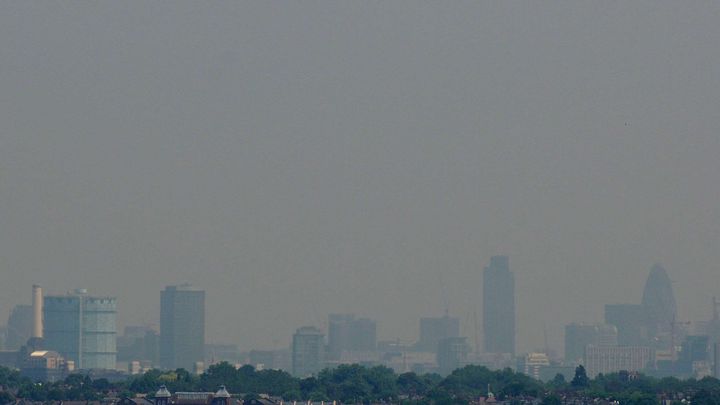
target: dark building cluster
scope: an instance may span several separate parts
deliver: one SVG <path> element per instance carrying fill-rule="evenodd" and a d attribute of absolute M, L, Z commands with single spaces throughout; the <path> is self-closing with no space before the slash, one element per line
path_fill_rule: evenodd
<path fill-rule="evenodd" d="M 677 316 L 677 309 L 671 280 L 665 268 L 656 264 L 651 269 L 645 285 L 640 303 L 607 304 L 604 309 L 604 324 L 568 324 L 565 329 L 565 362 L 570 366 L 583 364 L 591 376 L 621 371 L 639 371 L 659 377 L 669 376 L 690 377 L 719 376 L 720 363 L 717 359 L 720 340 L 720 322 L 718 318 L 718 305 L 714 298 L 712 307 L 713 315 L 711 321 L 697 322 L 680 321 Z"/>
<path fill-rule="evenodd" d="M 482 337 L 475 318 L 473 342 L 462 332 L 472 329 L 446 311 L 443 316 L 419 318 L 417 341 L 378 339 L 378 323 L 373 319 L 350 313 L 331 313 L 325 325 L 302 326 L 289 338 L 287 348 L 240 351 L 236 343 L 210 344 L 205 339 L 205 291 L 186 285 L 168 286 L 160 292 L 159 328 L 153 325 L 127 325 L 120 335 L 117 331 L 117 299 L 113 297 L 96 297 L 81 289 L 62 295 L 43 295 L 40 286 L 33 286 L 33 305 L 18 305 L 10 313 L 0 341 L 0 365 L 15 367 L 34 379 L 54 381 L 75 370 L 93 371 L 94 375 L 115 378 L 156 368 L 171 370 L 180 368 L 200 374 L 211 364 L 227 362 L 238 367 L 251 364 L 256 370 L 281 369 L 300 377 L 315 375 L 321 370 L 347 364 L 384 365 L 399 373 L 405 372 L 450 374 L 453 370 L 468 365 L 481 365 L 495 370 L 511 368 L 541 380 L 548 380 L 559 373 L 571 378 L 576 366 L 583 365 L 591 377 L 623 370 L 631 372 L 640 371 L 658 376 L 700 377 L 719 374 L 720 305 L 714 300 L 711 320 L 691 323 L 679 321 L 671 281 L 665 269 L 659 265 L 652 267 L 639 303 L 607 304 L 603 323 L 575 322 L 565 325 L 564 356 L 559 356 L 547 348 L 524 354 L 516 354 L 515 276 L 511 270 L 508 256 L 493 256 L 482 272 Z"/>

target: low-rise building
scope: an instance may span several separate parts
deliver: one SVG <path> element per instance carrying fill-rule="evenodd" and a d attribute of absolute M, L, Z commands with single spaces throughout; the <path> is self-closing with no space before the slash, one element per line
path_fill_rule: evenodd
<path fill-rule="evenodd" d="M 628 371 L 630 372 L 643 370 L 653 363 L 654 358 L 654 354 L 652 349 L 648 347 L 599 347 L 590 345 L 586 347 L 584 363 L 588 376 L 592 378 L 601 373 L 605 374 L 622 371 Z"/>

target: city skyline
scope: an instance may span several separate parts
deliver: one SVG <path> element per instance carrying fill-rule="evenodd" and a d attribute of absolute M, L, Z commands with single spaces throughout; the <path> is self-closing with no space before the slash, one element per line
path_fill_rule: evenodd
<path fill-rule="evenodd" d="M 447 311 L 461 320 L 461 335 L 474 347 L 475 320 L 481 313 L 482 268 L 497 254 L 511 257 L 516 299 L 516 351 L 525 353 L 547 345 L 561 349 L 563 324 L 576 320 L 604 323 L 604 304 L 639 304 L 651 264 L 662 263 L 674 284 L 678 321 L 708 318 L 711 296 L 718 295 L 720 167 L 720 74 L 718 7 L 717 3 L 644 0 L 629 2 L 381 2 L 219 2 L 209 5 L 180 0 L 169 6 L 134 2 L 80 3 L 3 2 L 0 6 L 0 88 L 0 314 L 7 314 L 16 303 L 28 304 L 25 287 L 37 283 L 61 294 L 81 286 L 97 294 L 118 297 L 119 326 L 157 323 L 158 290 L 168 284 L 191 283 L 213 294 L 207 301 L 208 341 L 221 342 L 230 336 L 248 347 L 284 347 L 297 326 L 323 324 L 328 313 L 352 313 L 376 319 L 380 339 L 415 340 L 420 317 L 440 317 Z"/>
<path fill-rule="evenodd" d="M 482 321 L 490 332 L 483 350 L 472 349 L 460 332 L 460 320 L 446 313 L 441 317 L 424 317 L 419 319 L 419 332 L 416 342 L 378 341 L 376 320 L 349 314 L 329 313 L 326 328 L 309 325 L 298 327 L 292 336 L 287 361 L 282 360 L 284 350 L 264 351 L 255 349 L 241 353 L 237 346 L 205 343 L 205 291 L 187 284 L 166 286 L 160 293 L 160 335 L 145 326 L 128 326 L 121 337 L 122 346 L 117 346 L 117 299 L 113 297 L 93 297 L 83 288 L 64 295 L 43 295 L 42 285 L 32 284 L 32 305 L 29 309 L 30 318 L 19 323 L 31 337 L 20 351 L 1 351 L 0 364 L 6 365 L 14 352 L 18 364 L 37 364 L 22 358 L 27 355 L 57 365 L 47 369 L 23 371 L 44 378 L 55 378 L 75 369 L 89 369 L 136 373 L 158 367 L 167 370 L 182 368 L 200 374 L 209 366 L 226 360 L 236 367 L 247 364 L 259 369 L 272 368 L 285 370 L 300 378 L 315 375 L 322 369 L 346 364 L 385 365 L 396 372 L 437 373 L 443 376 L 467 365 L 481 365 L 495 369 L 512 368 L 538 379 L 547 380 L 557 372 L 570 376 L 576 365 L 584 365 L 590 377 L 619 371 L 646 372 L 654 376 L 701 377 L 715 374 L 718 343 L 718 302 L 713 298 L 711 318 L 683 322 L 676 319 L 677 304 L 667 271 L 659 263 L 650 267 L 641 297 L 628 298 L 629 304 L 605 304 L 605 324 L 591 324 L 583 320 L 565 325 L 565 357 L 547 346 L 542 349 L 517 355 L 514 351 L 514 281 L 507 256 L 494 256 L 484 270 L 483 296 L 489 304 Z M 121 351 L 123 355 L 122 367 L 115 368 Z"/>
<path fill-rule="evenodd" d="M 650 297 L 654 288 L 673 294 L 672 286 L 663 280 L 668 279 L 667 272 L 660 265 L 654 264 L 649 271 L 641 295 L 627 298 L 629 302 L 635 301 L 642 303 L 605 304 L 605 315 L 604 319 L 570 319 L 552 329 L 559 329 L 578 322 L 583 325 L 601 325 L 603 320 L 608 324 L 620 326 L 620 345 L 640 344 L 638 340 L 628 341 L 622 329 L 623 321 L 616 318 L 630 310 L 633 314 L 628 322 L 634 327 L 638 327 L 648 322 L 656 322 L 657 312 L 645 308 L 653 308 Z M 373 341 L 382 340 L 395 340 L 396 336 L 381 334 L 382 329 L 377 327 L 377 319 L 370 314 L 361 317 L 355 312 L 339 314 L 328 311 L 326 320 L 313 325 L 327 334 L 329 354 L 333 353 L 332 335 L 341 336 L 336 340 L 344 342 L 339 344 L 351 347 L 359 345 L 367 348 L 370 343 L 365 343 L 371 335 Z M 432 351 L 438 341 L 445 337 L 464 337 L 484 342 L 482 352 L 490 353 L 499 351 L 488 350 L 487 339 L 484 333 L 484 327 L 473 331 L 473 324 L 478 321 L 467 318 L 463 320 L 446 311 L 441 317 L 418 317 L 420 329 L 410 341 L 419 345 L 416 349 Z M 160 333 L 162 313 L 162 298 L 156 312 L 156 320 L 142 325 L 117 323 L 118 329 L 129 326 L 151 328 Z M 31 305 L 17 304 L 14 308 L 23 308 L 25 315 L 22 321 L 28 337 L 32 334 L 31 330 L 33 325 Z M 199 293 L 205 293 L 201 288 L 185 283 L 186 284 L 171 285 L 160 291 L 161 296 L 168 294 L 169 289 Z M 508 271 L 508 257 L 495 255 L 485 269 L 500 266 L 499 270 Z M 712 323 L 717 311 L 708 306 L 708 316 L 692 320 L 694 324 Z M 76 289 L 61 295 L 51 291 L 45 297 L 76 297 L 86 289 Z M 280 349 L 288 347 L 290 341 L 274 346 L 245 346 L 243 350 L 260 349 Z M 351 344 L 347 335 L 352 328 L 359 328 L 355 333 L 372 334 L 367 337 L 356 336 Z M 230 336 L 220 341 L 208 341 L 205 343 L 239 343 Z M 671 315 L 677 311 L 675 302 L 671 298 L 672 304 L 669 310 Z M 560 353 L 563 345 L 553 345 L 549 348 Z M 346 326 L 333 332 L 333 322 Z M 621 315 L 613 315 L 615 318 L 608 319 L 609 309 Z M 193 305 L 197 308 L 202 308 L 203 318 L 207 316 L 204 306 Z M 677 319 L 678 325 L 691 323 Z M 207 332 L 213 326 L 207 325 L 202 329 Z M 12 321 L 15 315 L 10 312 L 8 320 Z M 485 317 L 481 316 L 480 323 L 485 324 Z M 118 313 L 118 319 L 122 318 L 122 313 Z M 658 286 L 658 277 L 662 280 Z M 433 337 L 424 338 L 424 334 Z M 538 350 L 538 347 L 526 351 Z M 427 343 L 423 343 L 425 339 L 429 339 Z M 37 284 L 32 287 L 42 287 Z M 481 336 L 476 336 L 477 331 Z"/>

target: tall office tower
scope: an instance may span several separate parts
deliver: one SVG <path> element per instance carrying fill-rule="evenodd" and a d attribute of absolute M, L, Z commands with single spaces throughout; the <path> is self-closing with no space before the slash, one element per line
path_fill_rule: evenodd
<path fill-rule="evenodd" d="M 5 344 L 6 350 L 17 350 L 22 346 L 26 344 L 27 340 L 31 337 L 33 326 L 33 310 L 31 305 L 16 305 L 13 309 L 7 323 L 7 335 Z"/>
<path fill-rule="evenodd" d="M 47 349 L 57 351 L 69 361 L 73 361 L 77 369 L 116 369 L 116 309 L 117 305 L 116 298 L 108 297 L 89 297 L 86 290 L 81 289 L 64 296 L 44 296 L 44 344 Z"/>
<path fill-rule="evenodd" d="M 365 318 L 357 318 L 351 314 L 330 314 L 328 318 L 328 357 L 331 359 L 339 359 L 343 351 L 374 351 L 376 347 L 376 321 Z"/>
<path fill-rule="evenodd" d="M 646 323 L 647 318 L 644 306 L 632 304 L 611 304 L 605 306 L 605 323 L 613 325 L 617 328 L 618 335 L 617 339 L 620 346 L 644 346 L 649 345 L 650 341 Z"/>
<path fill-rule="evenodd" d="M 205 329 L 205 291 L 192 288 L 189 284 L 175 286 L 168 286 L 161 293 L 160 338 L 159 354 L 160 358 L 160 366 L 167 369 L 183 368 L 188 371 L 193 371 L 197 363 L 204 361 Z"/>
<path fill-rule="evenodd" d="M 292 343 L 292 375 L 299 377 L 305 377 L 317 374 L 324 366 L 324 335 L 318 328 L 312 327 L 300 327 L 293 336 Z"/>
<path fill-rule="evenodd" d="M 415 346 L 415 350 L 429 352 L 437 352 L 439 343 L 442 339 L 459 337 L 459 319 L 446 314 L 442 317 L 436 318 L 430 317 L 420 318 L 420 335 L 419 340 Z"/>
<path fill-rule="evenodd" d="M 515 309 L 514 286 L 514 275 L 509 269 L 509 256 L 493 256 L 489 265 L 484 269 L 483 280 L 483 320 L 485 353 L 515 353 Z"/>
<path fill-rule="evenodd" d="M 456 369 L 460 368 L 466 364 L 469 352 L 469 348 L 465 337 L 449 337 L 440 340 L 438 344 L 437 353 L 437 360 L 439 373 L 444 376 L 449 374 Z"/>
<path fill-rule="evenodd" d="M 673 292 L 671 281 L 664 268 L 657 264 L 652 267 L 643 292 L 642 303 L 647 319 L 648 332 L 651 338 L 664 331 L 666 332 L 671 329 L 671 324 L 675 321 L 676 313 L 676 303 Z"/>

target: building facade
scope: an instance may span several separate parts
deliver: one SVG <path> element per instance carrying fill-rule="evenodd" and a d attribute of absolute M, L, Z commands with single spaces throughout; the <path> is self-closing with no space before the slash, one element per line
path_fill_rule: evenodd
<path fill-rule="evenodd" d="M 652 365 L 655 356 L 652 349 L 648 347 L 605 347 L 587 346 L 585 352 L 584 364 L 588 376 L 592 378 L 601 373 L 605 374 L 622 371 L 627 371 L 631 372 L 640 371 L 647 368 Z"/>
<path fill-rule="evenodd" d="M 419 330 L 419 340 L 415 347 L 417 351 L 437 352 L 440 341 L 449 338 L 458 338 L 460 333 L 459 319 L 446 314 L 442 317 L 425 317 L 420 319 Z"/>
<path fill-rule="evenodd" d="M 617 329 L 614 325 L 596 324 L 573 323 L 565 326 L 565 361 L 569 364 L 581 364 L 583 360 L 585 352 L 585 347 L 589 345 L 600 346 L 617 346 Z"/>
<path fill-rule="evenodd" d="M 618 345 L 623 346 L 646 346 L 649 341 L 649 334 L 647 326 L 647 319 L 644 306 L 635 304 L 611 304 L 605 306 L 605 323 L 616 326 L 618 333 Z"/>
<path fill-rule="evenodd" d="M 509 267 L 509 256 L 493 256 L 489 265 L 484 269 L 483 278 L 483 323 L 485 352 L 492 353 L 515 353 L 515 289 L 514 276 Z"/>
<path fill-rule="evenodd" d="M 16 305 L 13 309 L 8 319 L 6 331 L 5 350 L 18 350 L 21 346 L 25 344 L 32 334 L 33 324 L 33 307 L 30 305 Z"/>
<path fill-rule="evenodd" d="M 161 293 L 160 336 L 159 353 L 160 367 L 168 369 L 183 368 L 188 371 L 194 371 L 200 363 L 204 361 L 205 333 L 205 291 L 196 289 L 187 284 L 178 286 L 167 286 Z"/>
<path fill-rule="evenodd" d="M 61 296 L 48 296 L 44 297 L 43 311 L 44 315 L 44 345 L 50 350 L 57 351 L 68 361 L 72 361 L 76 369 L 115 369 L 117 352 L 116 347 L 116 325 L 117 303 L 116 298 L 110 297 L 93 297 L 86 295 L 86 290 L 77 290 L 72 294 Z"/>
<path fill-rule="evenodd" d="M 671 328 L 671 324 L 676 321 L 676 303 L 670 278 L 664 268 L 656 263 L 652 268 L 647 279 L 643 293 L 642 302 L 646 318 L 646 324 L 650 337 L 653 338 L 664 332 L 668 332 Z"/>
<path fill-rule="evenodd" d="M 299 377 L 305 377 L 316 374 L 324 368 L 324 334 L 317 327 L 302 327 L 297 330 L 292 339 L 292 374 Z"/>
<path fill-rule="evenodd" d="M 327 354 L 329 359 L 335 360 L 340 358 L 343 352 L 375 351 L 376 347 L 377 338 L 376 335 L 376 321 L 365 318 L 357 318 L 352 314 L 330 314 L 328 317 L 328 347 Z"/>
<path fill-rule="evenodd" d="M 467 364 L 470 349 L 466 341 L 466 337 L 449 337 L 440 340 L 438 344 L 437 355 L 438 370 L 441 375 L 449 375 L 454 370 L 462 367 Z"/>

